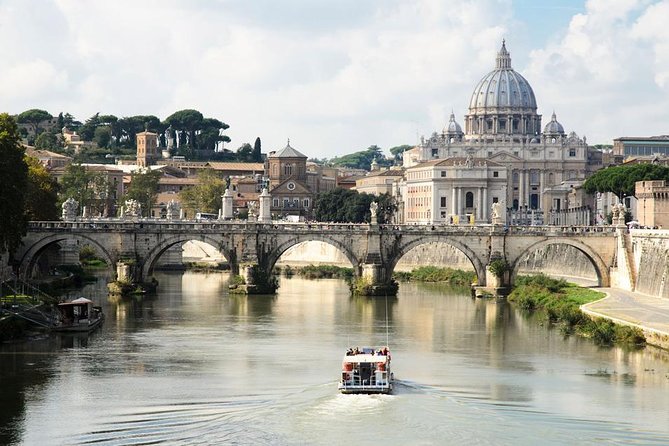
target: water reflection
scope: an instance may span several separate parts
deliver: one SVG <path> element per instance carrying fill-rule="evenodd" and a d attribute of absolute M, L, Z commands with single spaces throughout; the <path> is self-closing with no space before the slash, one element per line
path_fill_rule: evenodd
<path fill-rule="evenodd" d="M 344 281 L 329 279 L 312 281 L 282 278 L 277 296 L 241 296 L 228 294 L 228 274 L 161 274 L 158 295 L 118 299 L 101 298 L 107 317 L 103 327 L 89 336 L 56 336 L 30 342 L 0 346 L 0 444 L 58 444 L 189 443 L 195 438 L 209 444 L 234 443 L 326 444 L 375 441 L 392 429 L 395 442 L 437 444 L 445 439 L 503 444 L 596 441 L 662 443 L 669 442 L 669 402 L 664 396 L 669 389 L 669 353 L 650 348 L 637 352 L 598 347 L 586 339 L 562 336 L 558 330 L 543 326 L 537 318 L 526 316 L 504 301 L 472 299 L 466 292 L 433 285 L 402 284 L 397 299 L 351 297 Z M 385 344 L 387 326 L 397 384 L 397 394 L 383 398 L 337 395 L 335 382 L 344 350 L 348 345 Z"/>

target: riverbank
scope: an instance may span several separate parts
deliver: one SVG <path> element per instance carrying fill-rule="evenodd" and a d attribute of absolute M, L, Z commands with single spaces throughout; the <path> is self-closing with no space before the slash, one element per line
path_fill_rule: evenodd
<path fill-rule="evenodd" d="M 588 288 L 583 288 L 561 279 L 553 279 L 545 275 L 522 276 L 517 278 L 513 291 L 508 295 L 508 300 L 515 303 L 522 309 L 528 311 L 542 311 L 548 323 L 558 325 L 564 334 L 575 334 L 589 338 L 599 345 L 622 345 L 630 347 L 641 347 L 645 345 L 646 339 L 642 330 L 637 327 L 617 323 L 609 318 L 597 317 L 580 310 L 582 306 L 600 300 L 606 296 L 604 293 Z"/>

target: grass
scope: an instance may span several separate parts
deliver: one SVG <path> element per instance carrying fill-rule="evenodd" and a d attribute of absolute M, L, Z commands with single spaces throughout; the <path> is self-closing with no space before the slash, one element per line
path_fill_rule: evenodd
<path fill-rule="evenodd" d="M 521 308 L 528 311 L 543 311 L 548 322 L 554 324 L 560 324 L 562 332 L 566 334 L 576 333 L 592 339 L 599 345 L 611 345 L 616 344 L 636 347 L 645 345 L 645 338 L 641 330 L 637 328 L 617 324 L 607 319 L 589 317 L 579 309 L 581 305 L 598 300 L 604 297 L 603 293 L 571 284 L 561 279 L 559 280 L 541 274 L 537 275 L 519 277 L 516 281 L 515 287 L 507 299 L 515 303 Z"/>
<path fill-rule="evenodd" d="M 348 280 L 353 278 L 353 268 L 340 267 L 332 265 L 310 265 L 302 267 L 292 267 L 289 265 L 280 268 L 275 266 L 276 272 L 289 277 L 296 274 L 308 279 L 335 278 L 340 278 Z"/>
<path fill-rule="evenodd" d="M 428 282 L 444 282 L 456 286 L 469 286 L 476 280 L 476 276 L 474 272 L 453 269 L 451 268 L 442 268 L 430 266 L 425 266 L 414 269 L 409 272 L 395 272 L 393 276 L 396 280 L 405 281 Z"/>

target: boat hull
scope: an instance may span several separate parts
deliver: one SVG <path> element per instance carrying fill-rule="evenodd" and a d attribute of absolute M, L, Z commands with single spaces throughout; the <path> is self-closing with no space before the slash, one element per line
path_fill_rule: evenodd
<path fill-rule="evenodd" d="M 346 386 L 339 384 L 339 391 L 343 394 L 388 394 L 392 393 L 392 385 L 382 386 L 352 386 L 350 385 Z"/>
<path fill-rule="evenodd" d="M 105 317 L 102 317 L 97 319 L 86 324 L 82 324 L 62 325 L 57 326 L 52 330 L 59 332 L 89 332 L 95 329 L 101 325 Z"/>

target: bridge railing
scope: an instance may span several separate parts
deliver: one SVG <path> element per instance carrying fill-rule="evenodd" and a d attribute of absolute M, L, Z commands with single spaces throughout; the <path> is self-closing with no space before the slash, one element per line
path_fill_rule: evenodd
<path fill-rule="evenodd" d="M 361 232 L 373 230 L 383 232 L 412 233 L 423 233 L 454 234 L 461 235 L 469 233 L 503 233 L 521 235 L 609 234 L 615 232 L 616 228 L 612 226 L 506 226 L 486 224 L 470 225 L 419 224 L 401 225 L 386 224 L 380 225 L 320 222 L 280 222 L 262 223 L 239 220 L 221 221 L 212 221 L 149 219 L 132 220 L 112 219 L 81 219 L 74 221 L 34 221 L 29 223 L 29 229 L 37 231 L 51 230 L 122 231 L 135 231 L 140 230 L 151 231 L 207 230 L 240 232 L 261 230 L 270 232 L 274 231 L 285 232 Z"/>

